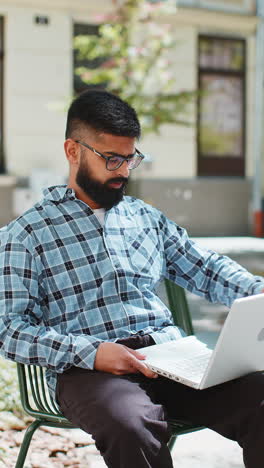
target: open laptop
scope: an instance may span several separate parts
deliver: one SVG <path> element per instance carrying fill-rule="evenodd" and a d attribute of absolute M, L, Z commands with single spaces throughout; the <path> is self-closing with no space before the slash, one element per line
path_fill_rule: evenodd
<path fill-rule="evenodd" d="M 255 371 L 264 370 L 264 293 L 235 300 L 229 312 L 214 350 L 209 349 L 206 344 L 200 341 L 193 335 L 176 340 L 139 349 L 146 357 L 145 364 L 156 373 L 197 389 L 203 389 L 237 378 Z"/>

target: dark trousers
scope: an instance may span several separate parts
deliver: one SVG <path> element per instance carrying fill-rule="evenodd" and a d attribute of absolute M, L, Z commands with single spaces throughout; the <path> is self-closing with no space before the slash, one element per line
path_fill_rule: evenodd
<path fill-rule="evenodd" d="M 61 409 L 65 416 L 76 425 L 92 435 L 100 452 L 109 468 L 172 468 L 172 460 L 167 445 L 170 436 L 167 421 L 168 416 L 196 424 L 204 425 L 230 439 L 237 441 L 243 449 L 245 468 L 263 468 L 264 464 L 264 372 L 257 372 L 235 380 L 203 390 L 196 390 L 165 378 L 149 379 L 140 374 L 117 376 L 107 373 L 73 367 L 62 374 L 58 375 L 57 396 Z M 134 341 L 132 347 L 136 349 L 138 343 Z"/>

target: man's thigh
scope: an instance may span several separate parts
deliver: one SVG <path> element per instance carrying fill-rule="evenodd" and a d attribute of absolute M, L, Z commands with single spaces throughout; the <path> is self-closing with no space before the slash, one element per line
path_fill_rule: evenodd
<path fill-rule="evenodd" d="M 166 408 L 169 417 L 175 418 L 196 424 L 207 426 L 228 437 L 233 439 L 238 440 L 237 434 L 238 428 L 243 422 L 247 420 L 249 414 L 261 408 L 264 402 L 264 372 L 256 372 L 246 376 L 218 385 L 202 390 L 197 390 L 162 377 L 158 379 L 155 391 L 155 399 Z"/>
<path fill-rule="evenodd" d="M 243 419 L 246 420 L 248 414 L 261 406 L 264 399 L 264 372 L 258 372 L 203 390 L 197 390 L 163 377 L 155 379 L 149 379 L 141 375 L 117 376 L 102 372 L 92 371 L 76 368 L 72 368 L 65 373 L 58 376 L 57 397 L 62 410 L 68 419 L 91 434 L 95 434 L 98 427 L 108 421 L 110 426 L 118 422 L 125 427 L 125 422 L 141 414 L 147 419 L 159 421 L 165 423 L 168 418 L 173 418 L 196 424 L 207 426 L 228 437 L 237 440 L 237 429 Z"/>
<path fill-rule="evenodd" d="M 72 368 L 63 374 L 58 374 L 57 385 L 57 400 L 64 415 L 77 426 L 90 433 L 96 438 L 96 434 L 100 432 L 102 427 L 115 427 L 117 425 L 125 430 L 127 425 L 132 426 L 134 420 L 136 426 L 138 416 L 152 422 L 156 421 L 162 424 L 164 432 L 168 431 L 168 427 L 163 406 L 157 402 L 153 401 L 151 397 L 151 388 L 153 379 L 148 379 L 141 375 L 118 376 L 103 372 L 93 371 L 77 368 Z"/>

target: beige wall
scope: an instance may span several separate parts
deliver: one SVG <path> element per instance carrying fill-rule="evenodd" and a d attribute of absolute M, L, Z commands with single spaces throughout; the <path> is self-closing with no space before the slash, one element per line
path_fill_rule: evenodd
<path fill-rule="evenodd" d="M 64 129 L 65 115 L 62 109 L 71 92 L 71 18 L 66 13 L 37 9 L 12 7 L 3 12 L 6 18 L 5 39 L 5 109 L 4 113 L 5 131 L 5 138 L 7 154 L 7 168 L 12 175 L 28 176 L 33 167 L 50 167 L 55 171 L 60 171 L 65 164 L 62 149 L 61 141 Z M 47 26 L 35 25 L 33 19 L 36 14 L 43 14 L 49 17 L 51 23 Z"/>
<path fill-rule="evenodd" d="M 191 178 L 196 176 L 196 130 L 195 126 L 187 127 L 176 125 L 168 125 L 162 129 L 161 136 L 153 135 L 149 135 L 143 139 L 141 145 L 142 151 L 149 153 L 153 156 L 153 164 L 144 170 L 143 164 L 138 173 L 138 177 L 164 178 Z M 197 36 L 195 28 L 191 26 L 180 26 L 178 24 L 174 27 L 173 32 L 176 43 L 176 47 L 170 58 L 173 64 L 173 68 L 172 72 L 175 79 L 175 91 L 179 91 L 186 90 L 191 91 L 197 89 Z M 196 109 L 194 105 L 193 116 L 190 118 L 195 122 Z"/>

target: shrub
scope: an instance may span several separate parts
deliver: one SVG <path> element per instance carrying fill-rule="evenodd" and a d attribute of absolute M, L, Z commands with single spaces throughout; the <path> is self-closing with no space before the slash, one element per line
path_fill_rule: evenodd
<path fill-rule="evenodd" d="M 0 357 L 0 411 L 10 411 L 21 417 L 25 414 L 22 409 L 20 401 L 20 397 L 18 383 L 17 373 L 16 369 L 16 365 L 14 362 L 6 360 Z"/>

